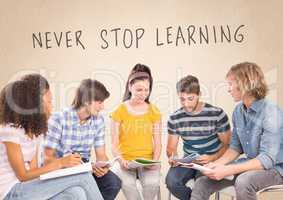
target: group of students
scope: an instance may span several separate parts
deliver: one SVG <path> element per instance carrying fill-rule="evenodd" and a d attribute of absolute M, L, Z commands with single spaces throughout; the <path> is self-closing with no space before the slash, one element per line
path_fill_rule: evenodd
<path fill-rule="evenodd" d="M 162 147 L 161 138 L 162 127 L 160 110 L 148 100 L 152 90 L 153 80 L 150 69 L 146 65 L 138 64 L 131 70 L 126 86 L 123 101 L 111 114 L 111 132 L 113 157 L 119 157 L 112 167 L 107 166 L 103 167 L 92 166 L 92 173 L 85 173 L 46 180 L 38 180 L 39 175 L 58 169 L 75 166 L 83 162 L 92 161 L 91 153 L 94 148 L 96 161 L 108 161 L 105 149 L 105 123 L 103 118 L 99 113 L 104 107 L 104 102 L 110 95 L 104 85 L 98 81 L 90 79 L 83 80 L 77 90 L 71 106 L 51 115 L 51 105 L 52 97 L 47 79 L 38 74 L 25 75 L 21 79 L 8 84 L 1 91 L 0 100 L 0 199 L 8 200 L 83 199 L 102 199 L 111 200 L 115 199 L 121 188 L 127 200 L 143 199 L 153 200 L 159 191 L 160 179 L 160 165 L 133 169 L 129 167 L 130 161 L 140 157 L 159 161 Z M 270 185 L 283 184 L 283 116 L 280 108 L 265 99 L 268 90 L 262 70 L 254 63 L 245 62 L 232 66 L 226 77 L 229 87 L 228 91 L 236 102 L 240 102 L 236 106 L 232 116 L 233 128 L 232 133 L 227 114 L 220 108 L 201 101 L 200 83 L 196 77 L 189 75 L 181 79 L 176 86 L 178 96 L 182 107 L 170 115 L 167 123 L 168 131 L 167 152 L 170 168 L 166 177 L 166 185 L 170 192 L 180 200 L 208 200 L 211 194 L 228 186 L 235 185 L 237 200 L 255 200 L 257 191 Z M 194 161 L 211 169 L 200 173 L 196 170 L 182 166 L 173 159 L 177 154 L 177 148 L 180 137 L 183 141 L 183 157 L 197 152 L 200 156 Z M 44 163 L 39 162 L 39 143 L 44 140 Z M 185 185 L 189 179 L 195 179 L 193 189 Z M 136 183 L 137 178 L 141 182 L 142 194 L 138 191 Z M 233 179 L 224 178 L 233 175 Z M 241 154 L 246 155 L 238 159 Z"/>

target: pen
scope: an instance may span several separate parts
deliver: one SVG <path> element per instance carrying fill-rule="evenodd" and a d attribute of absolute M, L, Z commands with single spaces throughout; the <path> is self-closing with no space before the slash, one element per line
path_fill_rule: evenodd
<path fill-rule="evenodd" d="M 80 163 L 82 164 L 87 162 L 90 161 L 86 158 L 83 158 L 80 153 L 75 151 L 69 150 L 68 149 L 67 153 L 65 153 L 63 157 L 64 157 L 68 156 L 72 154 L 77 154 L 75 153 L 79 154 L 79 155 L 81 159 Z"/>
<path fill-rule="evenodd" d="M 81 160 L 81 164 L 89 162 L 89 159 L 87 158 L 82 157 L 82 155 L 78 152 L 72 152 L 72 154 L 76 154 L 75 153 L 79 154 Z"/>

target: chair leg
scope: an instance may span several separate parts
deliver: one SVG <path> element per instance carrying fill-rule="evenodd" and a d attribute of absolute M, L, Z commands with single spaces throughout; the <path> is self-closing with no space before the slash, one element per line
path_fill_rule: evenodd
<path fill-rule="evenodd" d="M 157 200 L 161 200 L 161 190 L 160 185 L 158 191 L 157 196 Z"/>
<path fill-rule="evenodd" d="M 168 200 L 171 200 L 171 192 L 169 190 L 168 196 Z"/>
<path fill-rule="evenodd" d="M 220 200 L 220 193 L 219 192 L 215 192 L 215 200 Z"/>
<path fill-rule="evenodd" d="M 215 200 L 220 200 L 220 192 L 219 191 L 215 193 Z M 235 197 L 231 196 L 231 200 L 235 200 Z"/>

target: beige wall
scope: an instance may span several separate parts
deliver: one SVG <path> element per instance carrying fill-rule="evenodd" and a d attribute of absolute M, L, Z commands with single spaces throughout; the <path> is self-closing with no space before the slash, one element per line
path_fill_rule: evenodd
<path fill-rule="evenodd" d="M 283 81 L 280 76 L 283 72 L 282 27 L 282 4 L 280 0 L 261 1 L 257 0 L 234 0 L 202 1 L 203 3 L 191 0 L 177 0 L 135 1 L 129 0 L 121 1 L 107 0 L 103 1 L 93 0 L 78 1 L 68 0 L 57 1 L 53 0 L 6 1 L 1 0 L 0 17 L 0 84 L 1 88 L 9 81 L 14 79 L 20 75 L 30 71 L 41 72 L 50 82 L 53 89 L 55 111 L 70 104 L 73 95 L 74 89 L 82 79 L 90 77 L 96 78 L 104 83 L 110 89 L 111 97 L 107 102 L 105 113 L 106 117 L 115 107 L 120 102 L 126 79 L 130 69 L 138 62 L 143 63 L 151 67 L 155 81 L 152 100 L 161 110 L 164 115 L 164 123 L 168 114 L 176 109 L 178 105 L 175 89 L 175 84 L 179 78 L 190 73 L 199 77 L 202 84 L 203 100 L 222 107 L 231 115 L 234 105 L 224 86 L 225 74 L 231 65 L 244 61 L 252 61 L 258 63 L 263 69 L 267 77 L 268 82 L 271 87 L 270 98 L 283 106 L 283 96 L 278 92 L 283 90 Z M 144 28 L 145 32 L 143 36 L 139 41 L 139 48 L 132 47 L 127 49 L 122 46 L 122 34 L 118 34 L 118 47 L 114 46 L 114 34 L 108 31 L 115 28 L 130 29 Z M 209 30 L 209 44 L 199 43 L 199 35 L 195 37 L 197 44 L 188 44 L 186 28 L 191 25 L 204 28 L 206 24 Z M 179 39 L 179 45 L 169 44 L 161 46 L 156 46 L 156 28 L 159 29 L 159 42 L 166 42 L 166 28 L 172 26 L 170 40 L 176 41 L 177 27 L 181 25 L 186 45 Z M 49 36 L 51 48 L 39 48 L 38 44 L 33 48 L 32 33 L 39 33 L 52 32 Z M 220 36 L 217 36 L 217 43 L 214 42 L 213 27 L 215 25 L 217 34 L 219 34 L 220 25 L 231 27 L 232 42 L 220 42 Z M 101 49 L 105 44 L 101 38 L 99 32 L 105 28 L 108 32 L 107 39 L 110 46 L 106 49 Z M 238 42 L 233 39 L 235 30 L 239 25 L 245 25 L 239 31 L 244 37 L 242 42 Z M 85 48 L 78 46 L 74 43 L 74 33 L 79 30 L 83 31 L 80 39 Z M 53 36 L 53 32 L 59 33 L 63 31 L 62 46 L 58 47 Z M 71 30 L 70 34 L 72 47 L 66 48 L 64 33 Z M 164 136 L 164 147 L 166 137 Z"/>
<path fill-rule="evenodd" d="M 279 77 L 282 72 L 282 41 L 281 37 L 282 27 L 280 9 L 282 5 L 281 1 L 246 1 L 242 0 L 228 1 L 208 1 L 202 4 L 187 0 L 181 1 L 122 1 L 40 1 L 36 0 L 24 1 L 5 1 L 1 0 L 0 17 L 1 34 L 0 62 L 1 66 L 0 81 L 1 87 L 14 77 L 31 70 L 43 73 L 53 85 L 56 102 L 55 106 L 56 110 L 69 103 L 74 88 L 81 79 L 92 76 L 104 82 L 111 89 L 112 97 L 109 101 L 109 112 L 120 100 L 126 78 L 131 67 L 138 62 L 144 63 L 150 66 L 153 72 L 155 81 L 155 87 L 152 100 L 157 103 L 163 112 L 167 113 L 172 111 L 177 107 L 175 95 L 175 83 L 180 77 L 190 73 L 199 77 L 203 85 L 203 94 L 205 100 L 223 107 L 229 112 L 233 109 L 233 104 L 225 89 L 218 84 L 224 81 L 225 74 L 230 66 L 241 61 L 253 61 L 262 66 L 268 77 L 268 81 L 272 86 L 271 98 L 283 106 L 283 98 L 278 95 L 278 91 L 283 88 L 283 84 Z M 121 40 L 123 35 L 119 32 L 118 37 L 119 47 L 114 46 L 114 33 L 109 31 L 115 28 L 129 29 L 144 28 L 145 32 L 139 42 L 139 48 L 132 47 L 128 49 L 124 48 Z M 244 36 L 243 42 L 237 42 L 232 39 L 231 43 L 225 41 L 220 43 L 220 36 L 217 36 L 218 43 L 214 43 L 213 26 L 219 29 L 220 25 L 229 25 L 232 34 L 239 25 L 245 25 L 238 33 Z M 193 24 L 197 28 L 207 26 L 210 32 L 209 36 L 210 44 L 199 44 L 199 35 L 195 35 L 196 44 L 188 45 L 186 28 Z M 48 37 L 52 40 L 47 44 L 53 47 L 48 49 L 39 47 L 33 48 L 32 34 L 39 32 L 44 36 L 44 32 L 51 32 Z M 157 46 L 155 29 L 159 28 L 159 38 L 162 43 L 166 41 L 166 28 L 171 26 L 173 44 Z M 100 32 L 103 28 L 107 30 L 110 43 L 108 49 L 101 49 L 105 44 L 100 37 Z M 186 45 L 179 39 L 179 47 L 174 45 L 178 26 L 182 27 L 183 34 L 186 40 Z M 74 37 L 77 30 L 83 31 L 80 39 L 85 49 L 75 45 Z M 59 33 L 63 32 L 61 47 L 57 47 L 53 32 Z M 72 32 L 68 35 L 74 40 L 69 43 L 74 47 L 67 48 L 65 42 L 65 34 L 68 30 Z M 219 34 L 219 30 L 215 31 Z"/>

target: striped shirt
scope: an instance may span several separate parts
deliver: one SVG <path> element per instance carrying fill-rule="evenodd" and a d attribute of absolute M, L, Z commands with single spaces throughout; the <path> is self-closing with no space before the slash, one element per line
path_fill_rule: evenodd
<path fill-rule="evenodd" d="M 105 125 L 103 117 L 99 115 L 97 116 L 92 116 L 83 124 L 81 124 L 76 110 L 72 108 L 68 108 L 53 114 L 48 122 L 48 130 L 45 141 L 45 147 L 55 149 L 58 157 L 61 157 L 66 154 L 74 152 L 80 153 L 83 158 L 90 158 L 91 149 L 100 147 L 106 144 L 104 139 L 105 135 Z"/>
<path fill-rule="evenodd" d="M 183 140 L 183 149 L 185 155 L 193 153 L 206 154 L 212 154 L 218 151 L 221 147 L 221 142 L 219 139 L 218 134 L 223 133 L 230 129 L 230 126 L 228 118 L 225 112 L 220 108 L 213 106 L 209 104 L 205 103 L 203 108 L 201 112 L 196 114 L 189 113 L 183 108 L 179 109 L 170 115 L 167 125 L 169 134 L 176 135 L 180 136 Z"/>

